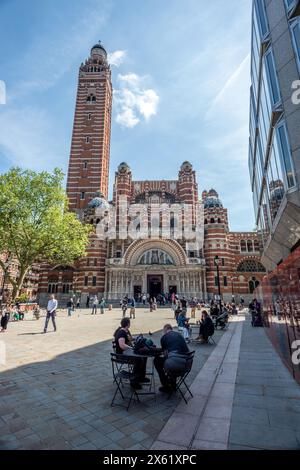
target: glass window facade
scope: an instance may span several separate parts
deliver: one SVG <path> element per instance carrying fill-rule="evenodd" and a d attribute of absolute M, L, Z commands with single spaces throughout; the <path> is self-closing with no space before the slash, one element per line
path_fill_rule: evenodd
<path fill-rule="evenodd" d="M 294 46 L 294 47 L 296 54 L 299 68 L 300 70 L 300 20 L 298 17 L 298 19 L 292 22 L 291 23 L 291 28 Z"/>
<path fill-rule="evenodd" d="M 278 145 L 281 163 L 285 176 L 287 189 L 292 187 L 295 186 L 295 179 L 293 167 L 289 142 L 286 127 L 284 122 L 278 125 L 276 130 L 278 139 Z"/>
<path fill-rule="evenodd" d="M 290 11 L 295 5 L 296 1 L 294 0 L 285 0 L 285 4 L 288 11 Z"/>
<path fill-rule="evenodd" d="M 255 7 L 257 15 L 259 19 L 260 28 L 261 36 L 264 37 L 268 34 L 269 29 L 268 24 L 266 13 L 265 2 L 265 0 L 256 0 L 255 3 Z"/>
<path fill-rule="evenodd" d="M 268 35 L 269 29 L 264 0 L 254 0 L 252 24 L 252 43 L 251 74 L 252 84 L 250 94 L 249 141 L 249 153 L 248 162 L 256 220 L 263 244 L 266 244 L 286 192 L 295 187 L 296 183 L 289 138 L 281 105 L 282 101 L 272 46 Z M 295 20 L 291 20 L 290 25 L 299 64 L 300 50 L 300 17 Z M 295 2 L 286 2 L 287 9 L 294 6 Z"/>

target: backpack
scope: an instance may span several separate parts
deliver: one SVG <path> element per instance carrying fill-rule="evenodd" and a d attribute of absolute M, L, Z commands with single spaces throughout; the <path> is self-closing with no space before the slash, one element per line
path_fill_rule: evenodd
<path fill-rule="evenodd" d="M 140 335 L 136 338 L 134 346 L 134 353 L 137 354 L 146 355 L 150 355 L 157 351 L 157 349 L 152 340 L 146 338 L 141 335 Z"/>

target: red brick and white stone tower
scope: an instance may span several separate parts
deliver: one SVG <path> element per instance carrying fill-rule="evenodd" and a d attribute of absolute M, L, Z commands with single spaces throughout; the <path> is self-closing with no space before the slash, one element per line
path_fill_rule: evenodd
<path fill-rule="evenodd" d="M 98 190 L 107 198 L 108 194 L 110 148 L 112 97 L 111 71 L 107 60 L 107 54 L 102 44 L 97 44 L 91 50 L 90 57 L 80 67 L 72 140 L 67 183 L 67 191 L 70 209 L 78 212 L 85 207 Z"/>

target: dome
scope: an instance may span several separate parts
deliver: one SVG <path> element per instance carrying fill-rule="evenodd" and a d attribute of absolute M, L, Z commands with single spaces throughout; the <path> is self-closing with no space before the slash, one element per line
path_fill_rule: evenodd
<path fill-rule="evenodd" d="M 101 192 L 97 192 L 96 191 L 95 196 L 88 204 L 88 207 L 91 208 L 98 208 L 106 210 L 110 209 L 109 208 L 109 204 L 104 197 Z"/>
<path fill-rule="evenodd" d="M 223 207 L 221 200 L 217 197 L 213 197 L 207 196 L 204 202 L 204 208 L 206 209 L 218 207 L 221 208 Z"/>
<path fill-rule="evenodd" d="M 104 52 L 106 56 L 107 54 L 107 53 L 105 49 L 101 44 L 100 42 L 96 44 L 92 47 L 91 51 L 93 54 L 93 51 L 97 53 L 100 53 L 102 55 L 103 51 Z"/>
<path fill-rule="evenodd" d="M 192 165 L 189 161 L 185 161 L 181 166 L 181 171 L 191 171 L 193 169 Z"/>
<path fill-rule="evenodd" d="M 218 198 L 218 194 L 215 189 L 210 189 L 208 193 L 208 197 L 214 197 Z"/>
<path fill-rule="evenodd" d="M 130 167 L 129 166 L 126 162 L 122 162 L 118 167 L 118 172 L 121 173 L 129 172 L 130 171 Z"/>

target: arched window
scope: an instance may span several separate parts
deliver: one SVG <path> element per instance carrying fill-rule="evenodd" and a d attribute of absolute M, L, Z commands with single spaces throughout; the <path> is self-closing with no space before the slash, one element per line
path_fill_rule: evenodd
<path fill-rule="evenodd" d="M 218 224 L 221 224 L 222 223 L 220 218 L 218 218 Z"/>
<path fill-rule="evenodd" d="M 260 251 L 260 247 L 259 240 L 255 240 L 254 243 L 254 250 L 255 252 L 259 252 Z"/>
<path fill-rule="evenodd" d="M 95 95 L 91 94 L 90 93 L 87 97 L 87 100 L 85 100 L 89 103 L 93 103 L 96 102 L 96 98 Z"/>
<path fill-rule="evenodd" d="M 254 279 L 256 278 L 254 276 L 249 282 L 249 293 L 252 294 L 259 285 L 260 284 L 258 280 Z"/>
<path fill-rule="evenodd" d="M 138 264 L 143 265 L 151 265 L 155 264 L 160 265 L 174 265 L 174 263 L 170 255 L 162 250 L 148 250 L 141 256 L 138 262 Z"/>
<path fill-rule="evenodd" d="M 249 252 L 253 252 L 253 245 L 251 240 L 247 240 L 247 251 Z"/>
<path fill-rule="evenodd" d="M 242 253 L 243 252 L 246 252 L 247 251 L 247 247 L 246 242 L 245 240 L 241 240 L 240 244 L 241 248 Z"/>
<path fill-rule="evenodd" d="M 255 260 L 244 260 L 239 264 L 237 268 L 237 272 L 266 272 L 266 271 L 263 265 L 259 262 Z"/>
<path fill-rule="evenodd" d="M 210 221 L 211 224 L 214 224 L 215 223 L 215 219 L 213 218 L 211 218 Z"/>
<path fill-rule="evenodd" d="M 204 221 L 204 224 L 207 224 L 208 222 L 208 220 L 206 218 Z"/>
<path fill-rule="evenodd" d="M 58 277 L 56 276 L 50 276 L 48 280 L 48 293 L 51 294 L 56 294 L 58 291 Z"/>

